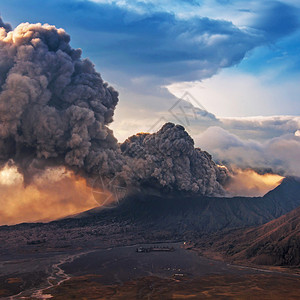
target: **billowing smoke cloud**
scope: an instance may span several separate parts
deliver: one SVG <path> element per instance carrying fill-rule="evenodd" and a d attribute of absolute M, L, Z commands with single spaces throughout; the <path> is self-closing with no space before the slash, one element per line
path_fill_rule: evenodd
<path fill-rule="evenodd" d="M 62 164 L 75 169 L 83 169 L 88 172 L 109 172 L 110 164 L 118 162 L 115 158 L 117 146 L 117 142 L 112 133 L 106 125 L 111 122 L 118 99 L 118 93 L 106 84 L 95 70 L 93 64 L 87 59 L 81 59 L 81 49 L 71 49 L 69 44 L 70 38 L 63 30 L 47 25 L 25 23 L 20 25 L 12 32 L 7 24 L 0 28 L 0 145 L 1 160 L 5 162 L 12 158 L 27 181 L 34 169 L 43 168 L 43 163 L 56 164 Z"/>
<path fill-rule="evenodd" d="M 157 133 L 151 134 L 146 133 L 135 135 L 127 139 L 121 146 L 122 153 L 127 157 L 127 167 L 125 171 L 126 175 L 134 183 L 139 182 L 141 186 L 148 187 L 153 187 L 158 186 L 162 187 L 167 191 L 181 191 L 205 194 L 205 195 L 222 194 L 223 190 L 221 184 L 225 182 L 228 176 L 226 169 L 218 166 L 212 161 L 212 157 L 206 152 L 194 147 L 194 142 L 182 126 L 166 123 Z"/>
<path fill-rule="evenodd" d="M 222 184 L 227 176 L 225 169 L 217 166 L 212 160 L 209 154 L 194 148 L 194 142 L 181 126 L 166 124 L 158 133 L 150 135 L 141 134 L 130 138 L 120 148 L 112 132 L 107 126 L 111 122 L 118 99 L 118 93 L 106 84 L 95 70 L 93 64 L 87 59 L 81 59 L 81 50 L 70 48 L 70 38 L 63 29 L 58 29 L 53 26 L 47 25 L 23 23 L 13 30 L 0 20 L 0 102 L 0 158 L 3 166 L 11 159 L 24 177 L 25 183 L 30 184 L 32 178 L 49 167 L 64 166 L 86 177 L 100 176 L 108 180 L 117 178 L 116 182 L 124 186 L 136 188 L 150 187 L 172 191 L 180 191 L 210 195 L 223 193 Z"/>

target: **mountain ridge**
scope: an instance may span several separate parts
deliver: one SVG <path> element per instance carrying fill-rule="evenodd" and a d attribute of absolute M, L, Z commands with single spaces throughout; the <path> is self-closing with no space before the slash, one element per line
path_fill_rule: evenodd
<path fill-rule="evenodd" d="M 195 248 L 202 249 L 204 254 L 208 254 L 208 250 L 214 255 L 238 264 L 245 264 L 283 266 L 300 266 L 300 205 L 299 207 L 278 218 L 260 226 L 243 229 L 232 230 L 227 233 L 212 235 L 206 237 L 195 244 Z"/>

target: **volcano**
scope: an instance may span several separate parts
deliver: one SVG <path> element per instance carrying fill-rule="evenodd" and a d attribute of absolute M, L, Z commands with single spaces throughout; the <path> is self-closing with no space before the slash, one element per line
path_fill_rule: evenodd
<path fill-rule="evenodd" d="M 59 222 L 84 222 L 92 223 L 100 221 L 113 219 L 117 222 L 129 222 L 141 226 L 146 226 L 150 225 L 153 230 L 162 228 L 176 230 L 182 232 L 186 230 L 205 233 L 212 232 L 224 229 L 250 226 L 263 224 L 280 216 L 300 206 L 300 179 L 295 177 L 288 177 L 283 180 L 279 186 L 262 197 L 235 197 L 231 198 L 221 197 L 190 196 L 188 197 L 172 195 L 167 197 L 141 194 L 137 194 L 129 196 L 121 202 L 119 206 L 111 209 L 101 209 L 97 208 L 80 214 L 72 218 L 68 218 Z"/>

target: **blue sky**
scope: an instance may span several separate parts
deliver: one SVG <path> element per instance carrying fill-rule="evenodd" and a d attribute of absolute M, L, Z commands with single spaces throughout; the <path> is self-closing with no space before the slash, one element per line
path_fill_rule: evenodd
<path fill-rule="evenodd" d="M 271 145 L 274 138 L 295 139 L 294 133 L 300 129 L 300 55 L 300 2 L 295 0 L 270 1 L 216 0 L 195 0 L 191 1 L 179 0 L 166 1 L 146 0 L 42 0 L 1 0 L 0 12 L 5 22 L 10 22 L 14 28 L 21 22 L 48 23 L 65 29 L 71 36 L 71 43 L 74 48 L 83 48 L 83 56 L 91 58 L 102 76 L 120 92 L 120 102 L 117 109 L 113 128 L 116 136 L 121 140 L 138 131 L 147 131 L 160 125 L 165 121 L 177 121 L 169 110 L 186 91 L 191 94 L 212 114 L 190 121 L 191 134 L 211 151 L 220 157 L 223 152 L 212 148 L 217 144 L 206 143 L 207 130 L 214 125 L 236 136 L 236 140 L 255 140 L 260 146 L 255 145 L 255 149 L 264 152 L 267 141 Z M 239 141 L 238 146 L 241 152 L 255 144 L 245 144 Z M 221 131 L 209 129 L 210 134 L 220 136 Z"/>

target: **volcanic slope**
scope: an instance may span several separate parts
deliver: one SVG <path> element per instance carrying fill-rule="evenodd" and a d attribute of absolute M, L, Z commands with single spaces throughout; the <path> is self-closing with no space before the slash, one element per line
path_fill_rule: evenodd
<path fill-rule="evenodd" d="M 262 197 L 255 197 L 251 198 L 245 197 L 223 198 L 213 197 L 186 197 L 176 196 L 168 197 L 140 194 L 132 195 L 123 200 L 116 208 L 100 210 L 96 209 L 77 215 L 75 218 L 64 220 L 60 222 L 82 222 L 93 223 L 99 220 L 109 220 L 113 219 L 117 222 L 128 222 L 132 224 L 149 227 L 153 230 L 157 229 L 174 230 L 178 232 L 191 231 L 201 233 L 212 232 L 224 229 L 233 228 L 238 228 L 256 225 L 260 225 L 277 218 L 300 206 L 300 179 L 293 177 L 286 177 L 279 186 Z"/>

